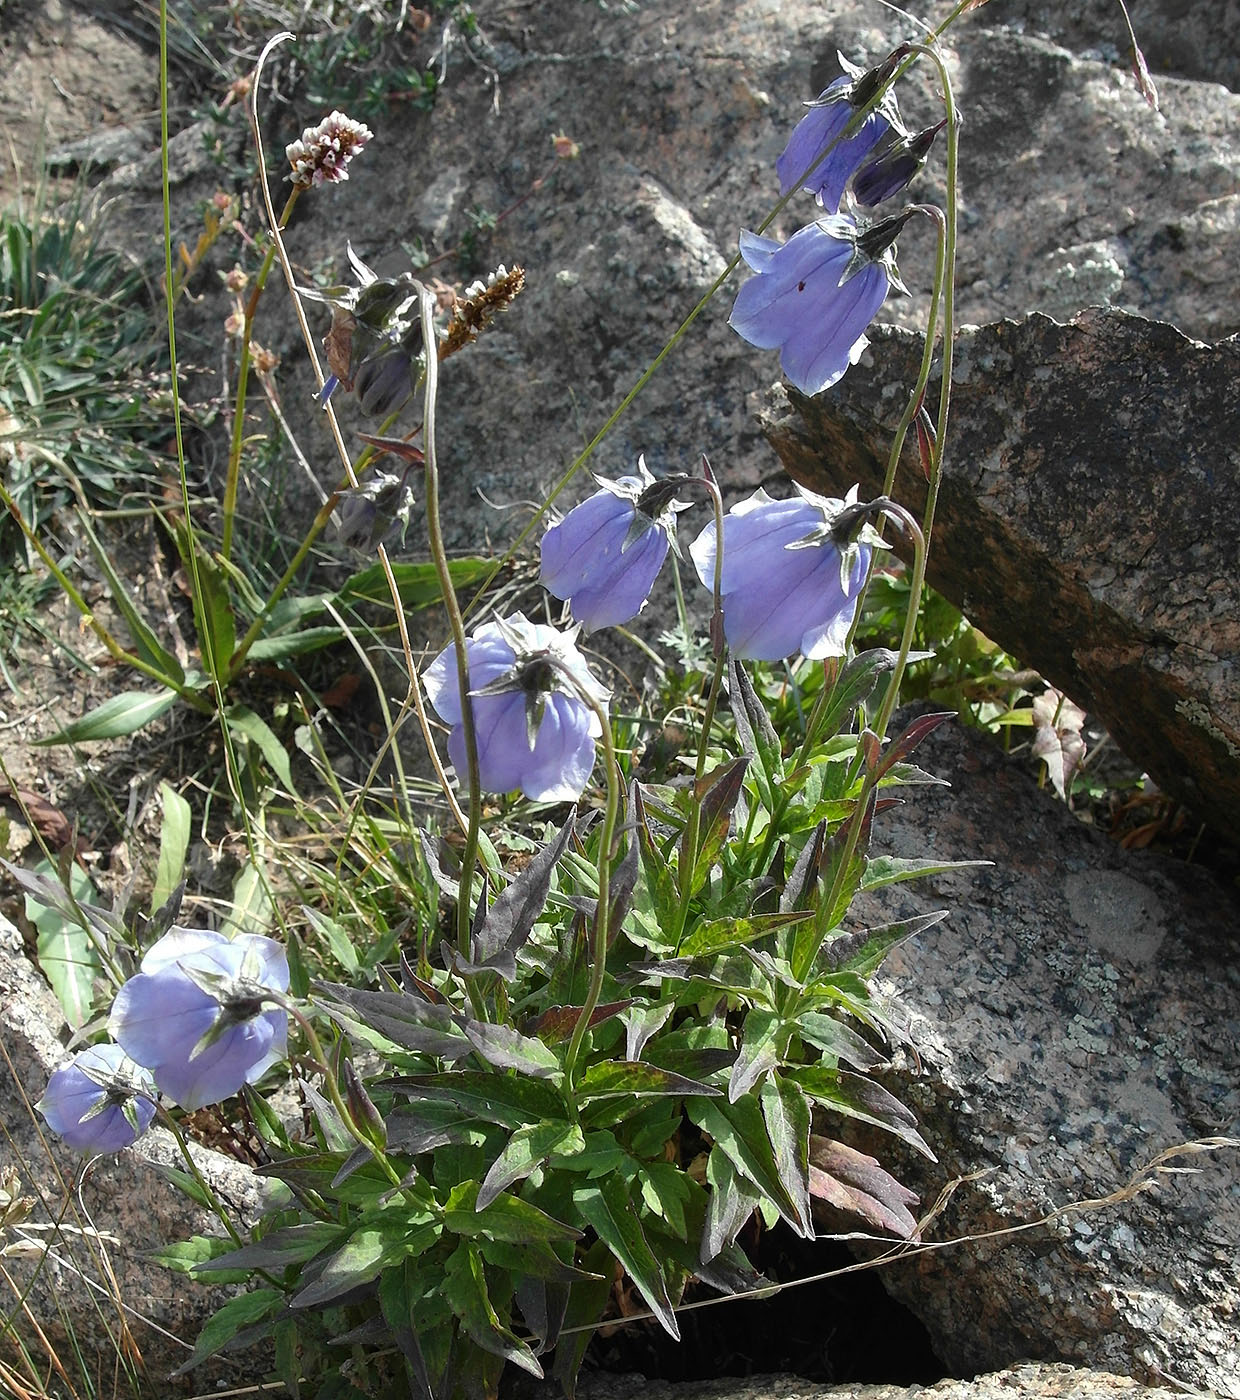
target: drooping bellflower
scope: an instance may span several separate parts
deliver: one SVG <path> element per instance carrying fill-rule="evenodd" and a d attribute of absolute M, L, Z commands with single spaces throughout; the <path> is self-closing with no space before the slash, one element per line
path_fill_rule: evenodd
<path fill-rule="evenodd" d="M 798 651 L 810 660 L 843 653 L 870 560 L 871 545 L 851 542 L 838 527 L 856 492 L 844 500 L 822 497 L 798 486 L 799 497 L 776 501 L 763 490 L 732 507 L 724 519 L 722 594 L 724 634 L 735 658 L 775 661 Z M 700 579 L 708 588 L 713 586 L 717 534 L 712 520 L 691 545 L 690 554 Z"/>
<path fill-rule="evenodd" d="M 248 1083 L 254 1083 L 286 1054 L 287 1012 L 272 1003 L 272 995 L 287 992 L 290 974 L 284 949 L 272 939 L 244 932 L 232 940 L 217 931 L 173 928 L 146 952 L 138 972 L 118 991 L 109 1020 L 109 1031 L 131 1059 L 150 1070 L 159 1089 L 188 1111 L 223 1100 Z"/>
<path fill-rule="evenodd" d="M 782 195 L 787 193 L 803 178 L 803 190 L 814 195 L 827 214 L 837 213 L 848 180 L 877 145 L 893 133 L 901 137 L 904 133 L 894 93 L 889 90 L 851 136 L 839 139 L 856 113 L 870 101 L 879 87 L 890 78 L 904 53 L 899 49 L 881 65 L 867 72 L 847 61 L 842 54 L 836 56 L 845 72 L 819 95 L 794 130 L 776 165 Z M 814 161 L 826 151 L 825 157 L 815 165 Z"/>
<path fill-rule="evenodd" d="M 883 304 L 892 286 L 905 291 L 895 269 L 893 241 L 912 212 L 907 211 L 861 231 L 849 215 L 833 215 L 799 230 L 785 244 L 742 230 L 739 249 L 746 263 L 758 274 L 741 287 L 728 322 L 744 339 L 759 348 L 780 350 L 780 364 L 785 375 L 803 394 L 814 395 L 836 383 L 869 345 L 864 331 Z"/>
<path fill-rule="evenodd" d="M 531 623 L 519 612 L 509 619 L 483 623 L 466 643 L 470 701 L 476 730 L 480 784 L 484 790 L 502 794 L 520 789 L 531 801 L 569 801 L 580 797 L 592 770 L 600 721 L 580 695 L 584 692 L 605 704 L 608 694 L 593 676 L 575 643 L 575 630 L 564 634 L 549 626 Z M 440 717 L 451 726 L 447 751 L 463 783 L 468 772 L 455 643 L 431 662 L 423 677 L 428 697 Z"/>
<path fill-rule="evenodd" d="M 45 1093 L 36 1105 L 51 1129 L 73 1149 L 95 1153 L 117 1152 L 129 1146 L 146 1131 L 155 1112 L 156 1088 L 149 1074 L 128 1058 L 118 1044 L 103 1044 L 83 1049 L 51 1074 Z"/>
<path fill-rule="evenodd" d="M 541 540 L 541 582 L 554 597 L 569 600 L 574 618 L 589 632 L 634 618 L 643 608 L 675 536 L 675 512 L 681 505 L 674 498 L 676 481 L 657 481 L 639 457 L 637 476 L 626 476 L 614 481 L 598 479 L 601 489 L 571 510 L 562 521 L 548 529 Z"/>

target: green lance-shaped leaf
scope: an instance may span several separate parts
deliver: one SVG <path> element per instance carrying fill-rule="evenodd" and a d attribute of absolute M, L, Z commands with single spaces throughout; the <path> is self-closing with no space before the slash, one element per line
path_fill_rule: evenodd
<path fill-rule="evenodd" d="M 153 916 L 166 904 L 183 880 L 185 859 L 191 832 L 192 813 L 189 802 L 166 782 L 161 782 L 159 790 L 162 808 L 159 855 L 150 905 Z"/>
<path fill-rule="evenodd" d="M 880 1085 L 865 1076 L 819 1065 L 788 1068 L 785 1072 L 820 1106 L 884 1129 L 903 1140 L 931 1161 L 937 1161 L 935 1155 L 916 1129 L 916 1118 L 906 1106 Z"/>
<path fill-rule="evenodd" d="M 535 922 L 545 909 L 554 869 L 572 837 L 575 827 L 575 807 L 555 840 L 542 847 L 521 871 L 497 897 L 485 914 L 473 940 L 473 960 L 481 965 L 502 952 L 512 955 L 526 942 Z"/>
<path fill-rule="evenodd" d="M 569 1157 L 585 1149 L 584 1137 L 579 1125 L 552 1122 L 530 1125 L 514 1132 L 484 1178 L 478 1193 L 476 1209 L 483 1210 L 512 1184 L 527 1177 L 541 1163 L 551 1157 Z"/>
<path fill-rule="evenodd" d="M 174 1378 L 182 1375 L 229 1344 L 245 1328 L 270 1316 L 284 1301 L 284 1293 L 272 1288 L 261 1288 L 232 1298 L 207 1321 L 200 1332 L 190 1359 L 171 1374 Z"/>
<path fill-rule="evenodd" d="M 341 1238 L 344 1231 L 340 1225 L 329 1221 L 316 1221 L 278 1228 L 257 1241 L 221 1252 L 213 1252 L 192 1266 L 194 1273 L 201 1273 L 242 1269 L 250 1270 L 261 1269 L 279 1271 L 291 1265 L 307 1261 Z"/>
<path fill-rule="evenodd" d="M 743 756 L 718 767 L 695 784 L 693 799 L 701 808 L 696 852 L 689 852 L 684 848 L 692 829 L 687 825 L 681 842 L 680 860 L 683 868 L 692 868 L 691 890 L 695 893 L 713 870 L 730 828 L 732 814 L 743 790 L 744 778 L 750 764 L 749 756 Z"/>
<path fill-rule="evenodd" d="M 542 1079 L 559 1076 L 562 1067 L 554 1052 L 539 1039 L 524 1036 L 511 1026 L 464 1019 L 463 1030 L 472 1047 L 489 1063 L 501 1069 L 514 1069 L 520 1074 Z"/>
<path fill-rule="evenodd" d="M 904 859 L 876 855 L 868 864 L 860 883 L 860 889 L 870 890 L 894 883 L 916 879 L 952 871 L 991 866 L 993 862 L 982 860 L 956 861 L 938 861 L 931 859 Z"/>
<path fill-rule="evenodd" d="M 798 1214 L 807 1222 L 811 1221 L 809 1178 L 810 1105 L 803 1091 L 795 1082 L 777 1074 L 767 1079 L 761 1086 L 760 1097 L 761 1107 L 773 1151 L 776 1168 L 787 1193 L 797 1206 Z"/>
<path fill-rule="evenodd" d="M 662 1268 L 652 1251 L 642 1229 L 639 1216 L 631 1203 L 626 1185 L 618 1176 L 612 1175 L 574 1191 L 574 1202 L 583 1219 L 605 1243 L 623 1267 L 663 1327 L 675 1340 L 679 1340 L 679 1330 Z"/>
<path fill-rule="evenodd" d="M 728 1097 L 731 1102 L 735 1102 L 766 1077 L 779 1062 L 782 1047 L 787 1040 L 783 1017 L 774 1012 L 753 1010 L 745 1017 L 740 1048 L 729 1080 Z"/>
<path fill-rule="evenodd" d="M 698 924 L 682 942 L 680 953 L 686 957 L 705 956 L 757 942 L 768 935 L 809 918 L 809 912 L 786 912 L 711 919 Z"/>
<path fill-rule="evenodd" d="M 433 563 L 395 563 L 390 565 L 402 606 L 409 611 L 437 605 L 442 597 L 438 576 Z M 337 605 L 349 605 L 361 602 L 376 602 L 391 605 L 391 595 L 386 572 L 381 564 L 374 564 L 351 576 L 340 589 L 334 600 Z M 474 556 L 450 561 L 449 568 L 454 588 L 460 589 L 487 578 L 493 567 L 491 561 Z"/>
<path fill-rule="evenodd" d="M 802 1040 L 863 1072 L 867 1072 L 887 1063 L 886 1057 L 859 1034 L 834 1016 L 819 1011 L 803 1011 L 796 1017 L 795 1030 Z"/>
<path fill-rule="evenodd" d="M 157 692 L 123 692 L 63 728 L 48 738 L 36 741 L 36 746 L 83 742 L 121 737 L 134 733 L 153 721 L 172 707 L 178 698 L 176 691 L 163 689 Z"/>
<path fill-rule="evenodd" d="M 392 1043 L 407 1049 L 449 1060 L 460 1059 L 470 1054 L 473 1048 L 450 1008 L 445 1005 L 436 1005 L 408 993 L 360 989 L 337 983 L 316 983 L 314 990 L 319 1003 L 332 1018 L 347 1028 L 354 1026 L 368 1027 Z"/>
<path fill-rule="evenodd" d="M 897 653 L 887 649 L 874 649 L 859 654 L 846 664 L 836 679 L 823 713 L 818 735 L 814 736 L 815 743 L 821 742 L 820 735 L 829 738 L 842 733 L 851 727 L 853 718 L 858 708 L 873 692 L 880 678 L 894 669 L 898 658 Z"/>
<path fill-rule="evenodd" d="M 174 685 L 180 685 L 186 680 L 185 673 L 175 655 L 165 648 L 140 612 L 125 583 L 115 568 L 109 553 L 94 533 L 85 514 L 79 511 L 78 525 L 87 542 L 96 563 L 107 582 L 109 599 L 121 614 L 129 630 L 138 657 L 159 672 Z"/>
<path fill-rule="evenodd" d="M 601 1061 L 587 1068 L 578 1081 L 578 1095 L 583 1100 L 618 1097 L 681 1096 L 701 1095 L 718 1098 L 722 1090 L 649 1063 L 620 1061 Z"/>
<path fill-rule="evenodd" d="M 235 704 L 226 707 L 223 712 L 224 719 L 230 730 L 243 737 L 252 744 L 278 778 L 288 792 L 294 793 L 289 754 L 285 746 L 261 717 L 247 706 Z"/>
<path fill-rule="evenodd" d="M 554 1218 L 538 1207 L 518 1196 L 504 1193 L 488 1204 L 479 1207 L 480 1185 L 470 1179 L 453 1188 L 444 1209 L 443 1220 L 445 1229 L 465 1237 L 524 1246 L 534 1244 L 555 1245 L 572 1244 L 582 1237 L 579 1229 Z"/>
<path fill-rule="evenodd" d="M 466 1239 L 448 1260 L 444 1270 L 443 1294 L 468 1335 L 483 1350 L 502 1357 L 541 1379 L 543 1372 L 534 1353 L 501 1322 L 490 1299 L 482 1256 L 477 1246 Z"/>
<path fill-rule="evenodd" d="M 693 1122 L 711 1137 L 739 1174 L 767 1198 L 798 1234 L 812 1239 L 814 1226 L 802 1209 L 803 1204 L 789 1193 L 784 1183 L 757 1096 L 749 1095 L 732 1104 L 717 1100 L 695 1099 L 686 1101 L 686 1111 Z"/>
<path fill-rule="evenodd" d="M 942 910 L 888 924 L 846 933 L 824 945 L 819 961 L 827 973 L 847 971 L 866 978 L 876 971 L 894 948 L 945 919 L 950 911 Z"/>
<path fill-rule="evenodd" d="M 718 1257 L 736 1238 L 762 1199 L 762 1193 L 737 1171 L 717 1142 L 712 1148 L 707 1160 L 706 1177 L 710 1191 L 700 1250 L 701 1259 L 705 1264 Z"/>
<path fill-rule="evenodd" d="M 36 893 L 26 893 L 25 913 L 37 931 L 36 952 L 40 968 L 49 981 L 70 1027 L 76 1030 L 88 1021 L 94 1009 L 94 985 L 103 968 L 97 941 L 99 937 L 72 905 L 75 900 L 82 907 L 95 893 L 90 878 L 76 862 L 69 864 L 67 873 L 72 899 L 44 873 L 52 870 L 46 861 L 40 861 L 35 873 L 50 887 L 57 889 L 59 897 L 55 905 L 43 903 Z M 28 889 L 35 882 L 22 880 Z"/>
<path fill-rule="evenodd" d="M 545 1080 L 497 1075 L 480 1071 L 455 1071 L 422 1076 L 403 1076 L 386 1080 L 379 1087 L 390 1088 L 414 1100 L 438 1100 L 453 1103 L 479 1121 L 495 1123 L 515 1130 L 533 1122 L 548 1120 L 569 1121 L 569 1113 L 562 1094 Z"/>
<path fill-rule="evenodd" d="M 757 761 L 752 769 L 759 797 L 769 812 L 774 807 L 773 788 L 783 777 L 780 741 L 765 706 L 758 697 L 747 669 L 733 658 L 728 659 L 729 694 L 738 737 L 744 754 Z"/>

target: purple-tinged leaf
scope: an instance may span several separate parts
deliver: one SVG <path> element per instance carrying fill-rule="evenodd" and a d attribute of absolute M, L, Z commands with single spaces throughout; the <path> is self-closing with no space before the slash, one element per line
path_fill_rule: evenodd
<path fill-rule="evenodd" d="M 780 912 L 800 911 L 807 909 L 817 886 L 817 878 L 823 854 L 823 848 L 826 837 L 826 824 L 823 820 L 816 827 L 799 854 L 780 897 Z"/>
<path fill-rule="evenodd" d="M 663 1096 L 698 1096 L 719 1097 L 722 1090 L 646 1062 L 601 1061 L 585 1070 L 577 1085 L 578 1096 L 584 1100 L 631 1096 L 636 1097 Z"/>
<path fill-rule="evenodd" d="M 766 1197 L 795 1231 L 804 1238 L 813 1238 L 813 1225 L 799 1202 L 789 1194 L 780 1175 L 771 1141 L 756 1096 L 750 1096 L 733 1103 L 711 1099 L 689 1099 L 684 1106 L 691 1120 L 710 1136 L 738 1172 Z"/>
<path fill-rule="evenodd" d="M 520 1074 L 540 1079 L 558 1076 L 562 1069 L 559 1059 L 541 1040 L 521 1035 L 515 1028 L 499 1024 L 465 1019 L 463 1028 L 468 1041 L 486 1061 L 498 1068 L 515 1070 Z"/>
<path fill-rule="evenodd" d="M 807 1011 L 797 1017 L 796 1030 L 802 1039 L 840 1060 L 863 1072 L 868 1072 L 887 1063 L 886 1057 L 855 1031 L 833 1016 L 821 1012 Z"/>
<path fill-rule="evenodd" d="M 943 910 L 888 924 L 843 934 L 825 945 L 819 963 L 828 974 L 846 970 L 866 978 L 877 970 L 890 952 L 906 940 L 935 925 L 948 915 L 949 911 Z"/>
<path fill-rule="evenodd" d="M 715 1259 L 731 1244 L 750 1218 L 761 1199 L 761 1193 L 737 1173 L 727 1155 L 717 1145 L 712 1148 L 707 1160 L 706 1177 L 710 1192 L 700 1251 L 702 1264 L 706 1264 Z"/>
<path fill-rule="evenodd" d="M 873 1158 L 837 1141 L 815 1135 L 809 1140 L 810 1190 L 816 1198 L 845 1213 L 858 1216 L 868 1224 L 904 1239 L 913 1239 L 918 1224 L 908 1208 L 917 1203 L 918 1197 L 894 1178 Z"/>
<path fill-rule="evenodd" d="M 906 759 L 923 740 L 944 723 L 956 717 L 956 712 L 936 712 L 918 716 L 898 735 L 888 745 L 878 766 L 876 776 L 881 779 L 895 764 Z"/>
<path fill-rule="evenodd" d="M 568 1122 L 568 1109 L 561 1094 L 550 1084 L 534 1078 L 501 1076 L 486 1072 L 467 1070 L 426 1075 L 394 1077 L 382 1082 L 380 1087 L 390 1088 L 414 1101 L 440 1101 L 454 1104 L 477 1120 L 516 1129 L 534 1121 L 557 1119 Z"/>
<path fill-rule="evenodd" d="M 533 1021 L 523 1026 L 526 1033 L 536 1036 L 546 1044 L 561 1043 L 570 1039 L 584 1008 L 580 1006 L 567 1006 L 559 1005 L 550 1007 Z M 591 1014 L 589 1025 L 593 1026 L 622 1013 L 634 1004 L 630 999 L 596 1006 Z"/>
<path fill-rule="evenodd" d="M 473 956 L 476 962 L 484 962 L 502 950 L 514 954 L 527 940 L 535 922 L 545 909 L 554 869 L 573 835 L 576 812 L 574 808 L 554 841 L 542 847 L 499 895 L 486 913 L 474 937 Z"/>
<path fill-rule="evenodd" d="M 890 1132 L 907 1143 L 929 1160 L 936 1161 L 935 1155 L 916 1129 L 916 1119 L 906 1106 L 873 1080 L 847 1071 L 836 1071 L 820 1065 L 790 1068 L 785 1071 L 820 1107 L 866 1122 Z"/>

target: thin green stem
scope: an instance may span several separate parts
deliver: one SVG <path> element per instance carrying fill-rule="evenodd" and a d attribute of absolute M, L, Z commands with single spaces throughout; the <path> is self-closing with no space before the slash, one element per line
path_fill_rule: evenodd
<path fill-rule="evenodd" d="M 173 1136 L 192 1177 L 206 1198 L 210 1208 L 220 1221 L 235 1244 L 241 1246 L 243 1241 L 230 1216 L 221 1203 L 218 1196 L 202 1172 L 189 1149 L 188 1144 L 179 1124 L 163 1105 L 156 1103 L 156 1112 L 159 1119 Z"/>
<path fill-rule="evenodd" d="M 896 521 L 914 545 L 914 559 L 909 602 L 896 663 L 873 728 L 881 740 L 884 736 L 898 697 L 900 684 L 914 640 L 919 614 L 918 604 L 924 583 L 927 554 L 927 541 L 924 531 L 905 508 L 892 501 L 886 501 L 884 507 L 886 513 Z"/>
<path fill-rule="evenodd" d="M 276 245 L 274 241 L 269 245 L 245 306 L 230 447 L 223 503 L 223 519 L 221 553 L 226 562 L 231 558 L 239 481 L 240 462 L 244 443 L 245 412 L 251 366 L 251 333 L 259 302 L 276 257 Z M 284 230 L 303 187 L 294 185 L 278 221 L 278 230 Z"/>
<path fill-rule="evenodd" d="M 575 1069 L 585 1035 L 601 998 L 610 938 L 610 874 L 615 855 L 615 841 L 622 803 L 622 791 L 609 718 L 605 707 L 598 698 L 582 688 L 578 692 L 579 698 L 592 709 L 601 727 L 600 741 L 607 780 L 607 796 L 600 838 L 597 872 L 598 889 L 592 936 L 590 980 L 585 1000 L 577 1019 L 564 1061 L 565 1082 L 571 1091 Z"/>
<path fill-rule="evenodd" d="M 341 1092 L 337 1078 L 328 1060 L 312 1023 L 302 1010 L 290 999 L 283 1003 L 288 1012 L 294 1017 L 306 1039 L 310 1056 L 322 1073 L 329 1100 L 340 1118 L 343 1126 L 360 1146 L 366 1148 L 394 1186 L 401 1187 L 403 1179 L 383 1149 L 356 1124 Z"/>
<path fill-rule="evenodd" d="M 340 487 L 321 506 L 301 544 L 259 613 L 247 630 L 228 661 L 228 682 L 234 680 L 239 673 L 249 651 L 261 635 L 274 608 L 296 576 L 315 541 L 329 522 L 343 492 Z"/>

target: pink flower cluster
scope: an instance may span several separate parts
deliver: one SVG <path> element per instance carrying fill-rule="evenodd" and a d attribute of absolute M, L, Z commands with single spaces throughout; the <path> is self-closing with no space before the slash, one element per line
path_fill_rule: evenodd
<path fill-rule="evenodd" d="M 306 128 L 300 138 L 286 146 L 286 154 L 292 168 L 290 179 L 293 184 L 303 188 L 348 180 L 348 163 L 368 144 L 373 134 L 368 127 L 338 111 L 333 111 L 316 126 Z"/>

